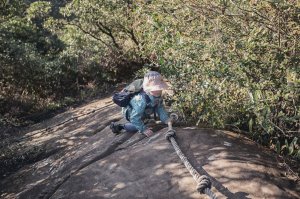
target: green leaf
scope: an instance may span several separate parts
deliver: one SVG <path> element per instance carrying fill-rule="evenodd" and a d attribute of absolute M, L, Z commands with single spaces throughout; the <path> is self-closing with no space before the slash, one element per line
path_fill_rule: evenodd
<path fill-rule="evenodd" d="M 248 123 L 249 131 L 251 134 L 253 130 L 253 119 L 251 118 Z"/>
<path fill-rule="evenodd" d="M 300 149 L 299 149 L 296 155 L 296 157 L 300 159 Z"/>
<path fill-rule="evenodd" d="M 276 146 L 276 151 L 279 155 L 281 150 L 280 146 L 280 143 L 281 142 L 277 141 Z"/>
<path fill-rule="evenodd" d="M 297 144 L 298 138 L 299 137 L 294 137 L 294 138 L 291 143 L 292 144 L 295 146 Z"/>
<path fill-rule="evenodd" d="M 288 141 L 289 140 L 285 139 L 285 146 L 288 147 L 289 146 Z"/>
<path fill-rule="evenodd" d="M 295 145 L 291 144 L 288 149 L 289 151 L 289 153 L 287 154 L 292 155 L 294 151 L 294 146 Z"/>

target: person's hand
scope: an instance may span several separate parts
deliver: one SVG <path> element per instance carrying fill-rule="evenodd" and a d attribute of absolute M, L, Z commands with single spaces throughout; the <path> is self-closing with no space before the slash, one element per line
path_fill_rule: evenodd
<path fill-rule="evenodd" d="M 154 134 L 152 130 L 148 128 L 149 129 L 147 129 L 142 133 L 148 137 L 150 137 Z"/>

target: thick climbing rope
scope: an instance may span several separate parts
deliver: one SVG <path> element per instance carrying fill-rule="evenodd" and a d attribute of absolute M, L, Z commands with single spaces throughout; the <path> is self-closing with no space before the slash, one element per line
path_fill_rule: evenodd
<path fill-rule="evenodd" d="M 169 129 L 166 135 L 166 139 L 171 143 L 177 154 L 180 158 L 184 164 L 185 166 L 191 174 L 196 182 L 197 182 L 197 186 L 196 188 L 199 193 L 208 195 L 211 199 L 217 199 L 217 198 L 214 193 L 210 190 L 211 188 L 211 183 L 209 178 L 205 175 L 200 176 L 200 175 L 193 167 L 190 163 L 187 158 L 182 152 L 175 139 L 175 130 L 172 129 L 172 125 L 173 124 L 169 123 Z"/>

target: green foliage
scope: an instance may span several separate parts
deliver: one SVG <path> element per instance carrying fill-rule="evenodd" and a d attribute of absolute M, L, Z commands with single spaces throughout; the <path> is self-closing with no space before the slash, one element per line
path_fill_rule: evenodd
<path fill-rule="evenodd" d="M 68 50 L 74 52 L 77 56 L 81 58 L 82 62 L 87 63 L 92 66 L 91 70 L 95 70 L 102 73 L 96 74 L 108 80 L 115 81 L 125 76 L 133 74 L 134 69 L 138 69 L 143 61 L 138 54 L 140 44 L 135 35 L 130 4 L 120 0 L 112 1 L 98 0 L 82 0 L 78 1 L 74 1 L 62 9 L 61 8 L 61 13 L 66 16 L 66 20 L 62 21 L 66 30 L 64 33 L 63 39 L 68 44 L 72 44 Z"/>
<path fill-rule="evenodd" d="M 58 1 L 24 1 L 8 1 L 1 4 L 0 20 L 1 24 L 0 33 L 0 62 L 1 66 L 0 83 L 0 114 L 8 113 L 17 116 L 17 112 L 23 113 L 30 113 L 46 107 L 51 108 L 64 104 L 65 97 L 80 98 L 88 93 L 92 94 L 105 89 L 107 83 L 119 81 L 132 75 L 134 70 L 140 68 L 143 62 L 136 52 L 138 45 L 126 14 L 127 4 L 121 1 L 102 1 L 100 5 L 98 1 L 69 1 L 69 4 Z M 57 12 L 57 6 L 66 6 L 61 9 L 61 13 Z M 9 111 L 13 106 L 17 111 Z M 90 88 L 94 88 L 94 92 L 90 92 Z"/>
<path fill-rule="evenodd" d="M 90 0 L 50 1 L 36 1 L 30 4 L 26 1 L 12 1 L 1 3 L 0 20 L 0 56 L 1 72 L 0 76 L 1 98 L 8 101 L 16 96 L 32 96 L 37 99 L 53 98 L 47 104 L 59 104 L 54 100 L 74 97 L 84 93 L 83 88 L 103 85 L 122 80 L 134 74 L 140 77 L 149 67 L 141 68 L 146 62 L 150 68 L 158 68 L 170 81 L 174 87 L 173 108 L 178 110 L 187 121 L 200 125 L 206 125 L 219 128 L 232 128 L 246 131 L 255 140 L 272 148 L 282 154 L 299 157 L 300 105 L 300 38 L 300 3 L 292 0 L 284 1 L 206 0 L 134 1 L 112 0 Z"/>
<path fill-rule="evenodd" d="M 35 2 L 29 5 L 31 6 L 27 9 L 27 18 L 30 19 L 38 19 L 40 20 L 49 17 L 50 12 L 52 7 L 50 2 Z"/>
<path fill-rule="evenodd" d="M 37 2 L 27 5 L 25 1 L 10 1 L 5 5 L 6 11 L 1 14 L 0 41 L 0 101 L 1 105 L 0 114 L 5 114 L 9 113 L 9 117 L 24 113 L 36 111 L 38 108 L 42 108 L 49 98 L 59 98 L 62 93 L 71 93 L 77 89 L 74 85 L 75 80 L 70 83 L 66 82 L 66 77 L 68 82 L 71 78 L 66 71 L 68 66 L 63 62 L 64 58 L 60 56 L 64 45 L 55 34 L 52 34 L 47 30 L 43 28 L 42 24 L 48 15 L 50 8 L 50 3 L 42 2 Z M 19 12 L 14 9 L 16 5 Z"/>
<path fill-rule="evenodd" d="M 300 125 L 299 118 L 299 57 L 299 14 L 300 6 L 299 2 L 295 5 L 293 1 L 181 1 L 173 0 L 169 2 L 161 1 L 154 1 L 150 4 L 137 3 L 136 14 L 138 19 L 143 22 L 136 29 L 139 40 L 143 41 L 143 56 L 154 57 L 151 61 L 156 65 L 160 65 L 163 73 L 169 77 L 175 89 L 174 106 L 182 113 L 183 117 L 198 124 L 204 124 L 220 128 L 234 127 L 246 131 L 257 141 L 275 148 L 278 140 L 280 147 L 286 146 L 289 152 L 282 150 L 278 152 L 296 156 L 299 152 L 298 138 Z"/>

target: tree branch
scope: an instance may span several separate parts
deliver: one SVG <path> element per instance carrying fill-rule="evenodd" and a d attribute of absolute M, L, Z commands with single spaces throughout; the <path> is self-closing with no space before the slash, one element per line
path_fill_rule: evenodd
<path fill-rule="evenodd" d="M 96 25 L 102 33 L 103 33 L 110 37 L 112 41 L 116 48 L 121 49 L 121 48 L 118 43 L 117 43 L 115 38 L 113 34 L 111 29 L 110 29 L 106 26 L 102 25 L 104 24 L 99 21 L 97 21 Z"/>
<path fill-rule="evenodd" d="M 74 26 L 76 27 L 84 33 L 99 41 L 108 47 L 111 48 L 111 46 L 100 38 L 84 29 L 84 28 L 77 24 L 69 23 L 65 24 L 66 25 Z"/>

